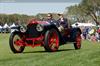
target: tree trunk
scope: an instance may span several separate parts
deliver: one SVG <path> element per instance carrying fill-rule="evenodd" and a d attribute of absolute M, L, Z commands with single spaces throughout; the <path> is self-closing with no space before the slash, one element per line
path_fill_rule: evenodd
<path fill-rule="evenodd" d="M 90 15 L 96 23 L 96 25 L 100 25 L 100 23 L 98 21 L 97 17 L 94 12 L 91 12 Z"/>

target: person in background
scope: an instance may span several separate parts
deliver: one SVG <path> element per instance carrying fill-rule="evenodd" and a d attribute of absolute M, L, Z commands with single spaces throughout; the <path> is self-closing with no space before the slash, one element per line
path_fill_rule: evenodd
<path fill-rule="evenodd" d="M 100 42 L 100 26 L 97 31 L 98 35 L 98 42 Z"/>
<path fill-rule="evenodd" d="M 85 40 L 86 38 L 86 32 L 85 28 L 84 28 L 82 33 L 84 38 Z"/>
<path fill-rule="evenodd" d="M 96 42 L 96 37 L 94 33 L 91 37 L 91 41 Z"/>

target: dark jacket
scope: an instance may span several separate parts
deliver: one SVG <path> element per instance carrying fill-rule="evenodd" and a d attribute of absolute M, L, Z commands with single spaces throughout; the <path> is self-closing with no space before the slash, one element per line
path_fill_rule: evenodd
<path fill-rule="evenodd" d="M 58 19 L 57 22 L 58 22 L 60 27 L 60 25 L 63 26 L 64 28 L 68 28 L 68 20 L 65 18 L 62 19 L 64 20 Z"/>
<path fill-rule="evenodd" d="M 53 19 L 49 19 L 46 21 L 57 26 L 58 28 L 59 25 L 57 21 Z"/>

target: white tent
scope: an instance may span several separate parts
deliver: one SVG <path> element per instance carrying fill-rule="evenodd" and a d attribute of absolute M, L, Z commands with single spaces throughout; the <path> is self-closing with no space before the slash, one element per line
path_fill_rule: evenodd
<path fill-rule="evenodd" d="M 8 24 L 7 23 L 2 27 L 5 28 L 9 28 Z"/>
<path fill-rule="evenodd" d="M 17 31 L 16 27 L 17 27 L 14 22 L 10 27 L 11 31 L 10 30 L 11 33 L 15 31 L 16 30 Z"/>
<path fill-rule="evenodd" d="M 82 27 L 82 26 L 86 27 L 97 26 L 95 24 L 89 23 L 75 23 L 71 25 L 73 26 L 71 27 Z"/>
<path fill-rule="evenodd" d="M 10 28 L 15 27 L 16 27 L 15 23 L 13 23 L 10 27 Z"/>
<path fill-rule="evenodd" d="M 0 26 L 0 29 L 2 29 L 2 26 Z"/>

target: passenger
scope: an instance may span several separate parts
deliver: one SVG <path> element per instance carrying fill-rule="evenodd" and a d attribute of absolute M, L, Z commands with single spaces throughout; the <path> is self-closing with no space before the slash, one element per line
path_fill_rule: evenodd
<path fill-rule="evenodd" d="M 68 27 L 68 22 L 67 18 L 64 18 L 63 14 L 58 14 L 59 18 L 57 21 L 59 24 L 59 28 L 57 28 L 61 31 L 66 30 Z"/>

